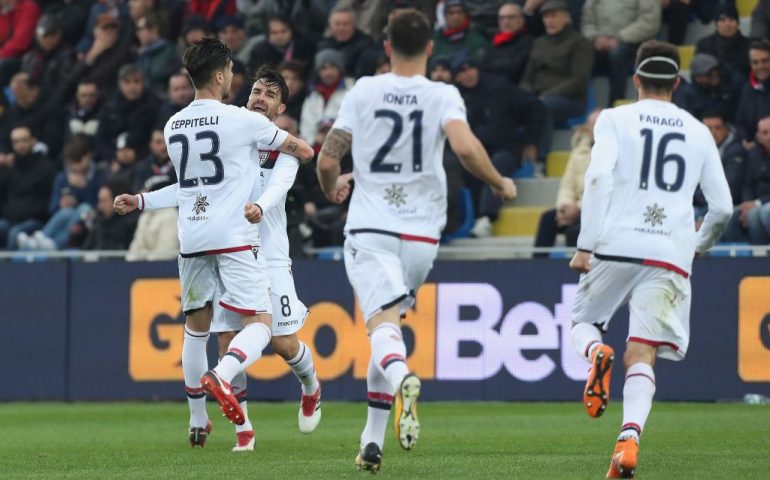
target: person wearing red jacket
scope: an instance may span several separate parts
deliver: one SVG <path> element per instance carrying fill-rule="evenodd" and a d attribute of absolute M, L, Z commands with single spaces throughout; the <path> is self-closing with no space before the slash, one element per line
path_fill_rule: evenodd
<path fill-rule="evenodd" d="M 35 27 L 41 13 L 38 4 L 33 0 L 0 0 L 0 87 L 6 86 L 12 75 L 16 73 L 20 67 L 20 60 L 23 54 L 31 48 L 35 32 Z"/>

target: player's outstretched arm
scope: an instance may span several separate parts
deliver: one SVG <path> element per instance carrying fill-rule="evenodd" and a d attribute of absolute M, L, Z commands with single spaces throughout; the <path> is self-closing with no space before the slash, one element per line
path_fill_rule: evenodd
<path fill-rule="evenodd" d="M 349 187 L 350 175 L 340 177 L 341 168 L 340 165 L 341 160 L 350 150 L 352 143 L 352 137 L 351 133 L 341 129 L 333 128 L 327 136 L 320 151 L 317 166 L 317 173 L 321 189 L 328 199 L 335 203 L 341 203 L 345 201 L 349 192 Z"/>
<path fill-rule="evenodd" d="M 176 194 L 178 185 L 176 183 L 152 192 L 136 194 L 137 195 L 127 194 L 122 194 L 115 198 L 113 206 L 116 213 L 120 215 L 124 215 L 137 209 L 142 210 L 155 210 L 165 208 L 178 207 L 178 200 Z"/>
<path fill-rule="evenodd" d="M 303 140 L 290 134 L 288 135 L 282 144 L 277 148 L 282 152 L 293 156 L 299 159 L 302 164 L 309 163 L 314 158 L 315 152 L 312 147 Z"/>
<path fill-rule="evenodd" d="M 495 195 L 504 200 L 511 200 L 515 198 L 517 193 L 515 184 L 511 178 L 503 177 L 496 169 L 492 163 L 484 147 L 471 130 L 467 122 L 460 120 L 451 120 L 444 126 L 451 148 L 459 158 L 464 168 L 472 174 L 489 185 Z"/>

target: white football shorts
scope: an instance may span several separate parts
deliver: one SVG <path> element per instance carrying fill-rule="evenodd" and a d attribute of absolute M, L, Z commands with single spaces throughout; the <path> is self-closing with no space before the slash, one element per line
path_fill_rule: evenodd
<path fill-rule="evenodd" d="M 689 324 L 691 297 L 691 286 L 688 278 L 667 269 L 627 262 L 609 261 L 591 258 L 591 271 L 581 276 L 572 311 L 574 321 L 595 324 L 606 332 L 611 318 L 620 307 L 628 303 L 630 312 L 628 340 L 658 347 L 658 357 L 674 360 L 681 360 L 685 357 L 689 342 Z"/>
<path fill-rule="evenodd" d="M 268 278 L 270 282 L 270 295 L 272 307 L 272 336 L 282 336 L 294 334 L 302 327 L 309 312 L 305 305 L 298 299 L 290 266 L 267 267 Z M 210 332 L 240 331 L 243 327 L 240 316 L 227 309 L 215 307 Z M 221 291 L 217 291 L 217 297 Z"/>
<path fill-rule="evenodd" d="M 438 245 L 421 241 L 406 240 L 393 236 L 377 233 L 348 233 L 344 246 L 344 261 L 348 278 L 359 300 L 366 321 L 381 311 L 400 304 L 402 314 L 414 305 L 415 292 L 423 283 L 431 270 L 438 251 Z"/>
<path fill-rule="evenodd" d="M 231 311 L 239 318 L 244 315 L 250 316 L 260 313 L 270 313 L 269 283 L 264 262 L 258 261 L 256 249 L 252 249 L 220 254 L 206 255 L 185 258 L 180 256 L 178 262 L 182 295 L 181 303 L 184 312 L 203 308 L 207 303 L 216 301 L 216 306 Z M 216 294 L 221 287 L 221 293 Z"/>

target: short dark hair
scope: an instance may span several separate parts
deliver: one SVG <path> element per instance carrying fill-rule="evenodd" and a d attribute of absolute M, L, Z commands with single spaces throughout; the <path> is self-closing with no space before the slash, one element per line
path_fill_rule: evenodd
<path fill-rule="evenodd" d="M 281 63 L 277 68 L 278 72 L 289 71 L 295 74 L 304 80 L 305 72 L 305 66 L 301 62 L 294 60 L 289 60 Z"/>
<path fill-rule="evenodd" d="M 215 38 L 210 37 L 206 37 L 193 43 L 185 52 L 183 58 L 183 64 L 189 75 L 194 87 L 199 90 L 207 86 L 216 71 L 226 70 L 232 60 L 232 53 L 228 47 Z"/>
<path fill-rule="evenodd" d="M 72 136 L 67 142 L 64 147 L 63 155 L 65 162 L 72 163 L 76 163 L 80 162 L 82 158 L 89 154 L 92 150 L 90 144 L 90 140 L 88 136 L 79 133 Z"/>
<path fill-rule="evenodd" d="M 165 34 L 163 28 L 165 24 L 165 20 L 161 14 L 157 12 L 149 12 L 139 19 L 144 18 L 145 22 L 145 28 L 151 29 L 158 30 L 159 35 L 162 36 Z"/>
<path fill-rule="evenodd" d="M 121 81 L 125 80 L 128 78 L 136 76 L 140 76 L 144 79 L 144 72 L 142 68 L 138 64 L 130 63 L 122 65 L 118 71 L 118 80 Z"/>
<path fill-rule="evenodd" d="M 293 33 L 294 29 L 292 22 L 289 17 L 284 15 L 279 14 L 275 14 L 268 17 L 265 25 L 269 27 L 270 23 L 275 22 L 279 22 L 283 24 L 289 28 Z"/>
<path fill-rule="evenodd" d="M 722 111 L 715 109 L 708 109 L 703 112 L 700 117 L 701 122 L 708 118 L 719 118 L 727 126 L 728 122 L 726 115 Z"/>
<path fill-rule="evenodd" d="M 653 40 L 645 41 L 639 48 L 636 57 L 636 72 L 639 76 L 642 87 L 644 90 L 656 93 L 663 93 L 672 91 L 677 80 L 680 66 L 680 57 L 677 47 L 669 43 Z M 661 57 L 673 61 L 673 63 L 664 61 L 652 61 L 643 65 L 641 72 L 639 67 L 643 62 L 653 57 Z M 651 75 L 661 75 L 668 76 L 671 78 L 656 78 L 644 75 L 643 73 L 647 73 Z"/>
<path fill-rule="evenodd" d="M 256 70 L 254 77 L 254 82 L 258 81 L 269 87 L 277 86 L 279 90 L 281 103 L 286 104 L 289 96 L 289 91 L 285 80 L 276 68 L 270 65 L 262 65 Z"/>
<path fill-rule="evenodd" d="M 424 52 L 426 47 L 432 38 L 433 32 L 426 16 L 417 10 L 411 9 L 399 15 L 391 21 L 387 28 L 387 37 L 391 44 L 394 51 L 399 54 L 406 57 L 414 57 Z"/>
<path fill-rule="evenodd" d="M 770 41 L 763 39 L 761 40 L 755 40 L 751 42 L 750 46 L 750 50 L 761 50 L 770 53 Z"/>

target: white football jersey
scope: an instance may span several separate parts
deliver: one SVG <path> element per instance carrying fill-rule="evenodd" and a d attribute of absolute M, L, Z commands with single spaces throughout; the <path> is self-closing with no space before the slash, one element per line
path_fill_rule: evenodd
<path fill-rule="evenodd" d="M 252 152 L 260 143 L 272 147 L 282 145 L 288 134 L 279 129 L 263 115 L 213 100 L 196 100 L 168 120 L 163 133 L 178 179 L 177 198 L 179 207 L 178 228 L 181 253 L 190 255 L 243 247 L 254 244 L 254 239 L 258 237 L 257 226 L 251 224 L 244 218 L 244 206 L 249 201 L 253 186 L 258 179 L 259 169 L 252 156 Z"/>
<path fill-rule="evenodd" d="M 686 111 L 669 102 L 654 100 L 642 100 L 634 103 L 602 111 L 594 128 L 595 142 L 585 180 L 578 248 L 593 252 L 598 256 L 620 257 L 642 263 L 666 267 L 689 275 L 695 251 L 707 251 L 719 237 L 732 210 L 732 201 L 717 147 L 708 129 Z M 709 211 L 698 233 L 695 229 L 692 203 L 695 190 L 699 183 L 708 202 Z"/>
<path fill-rule="evenodd" d="M 378 76 L 360 78 L 344 99 L 333 127 L 352 133 L 353 172 L 355 184 L 345 228 L 346 232 L 362 229 L 425 237 L 438 240 L 446 221 L 446 176 L 443 167 L 443 155 L 446 138 L 443 128 L 450 120 L 466 120 L 465 105 L 455 86 L 428 80 L 424 76 L 403 77 L 390 73 Z"/>
<path fill-rule="evenodd" d="M 255 183 L 251 198 L 262 208 L 263 216 L 259 224 L 259 233 L 261 241 L 261 251 L 269 267 L 291 266 L 287 228 L 287 219 L 285 207 L 288 191 L 294 183 L 299 167 L 299 161 L 294 157 L 263 146 L 258 151 L 258 155 L 260 167 L 260 175 L 259 182 Z"/>

